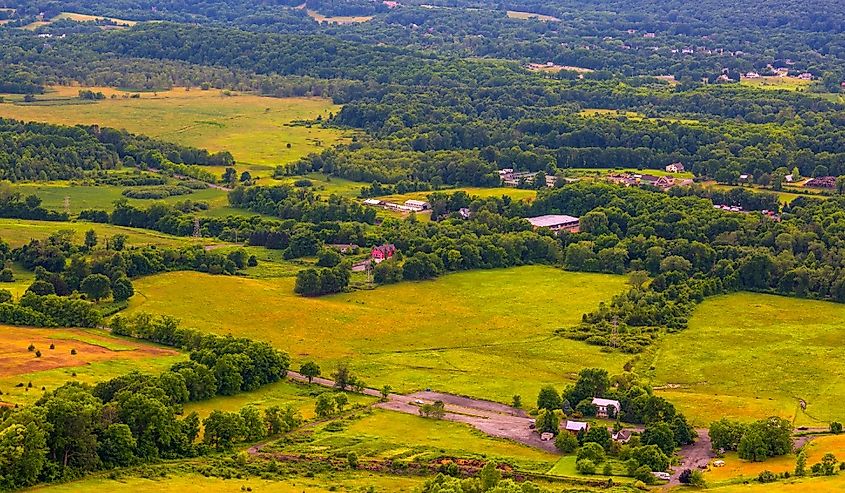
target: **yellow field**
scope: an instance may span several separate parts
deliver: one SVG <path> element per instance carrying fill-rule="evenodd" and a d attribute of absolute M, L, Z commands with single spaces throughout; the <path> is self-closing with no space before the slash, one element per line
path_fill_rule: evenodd
<path fill-rule="evenodd" d="M 0 404 L 30 404 L 43 395 L 42 386 L 49 392 L 69 380 L 93 383 L 136 370 L 152 372 L 159 372 L 185 357 L 176 351 L 127 339 L 115 338 L 102 331 L 90 329 L 43 329 L 7 326 L 3 325 L 0 330 L 0 389 L 4 393 L 0 398 Z M 36 346 L 34 351 L 27 350 L 30 344 Z M 71 349 L 76 349 L 77 354 L 71 355 Z M 35 350 L 39 350 L 42 356 L 37 357 Z M 31 389 L 27 387 L 29 381 L 34 385 Z M 49 349 L 52 343 L 55 349 Z"/>
<path fill-rule="evenodd" d="M 779 481 L 774 483 L 762 484 L 755 481 L 747 484 L 734 484 L 709 488 L 705 491 L 711 491 L 717 493 L 803 493 L 807 492 L 820 493 L 841 493 L 845 492 L 845 476 L 841 473 L 831 477 L 824 477 L 800 479 L 791 479 L 784 481 Z M 689 488 L 678 488 L 677 491 L 689 491 Z"/>
<path fill-rule="evenodd" d="M 306 11 L 308 15 L 316 21 L 322 23 L 324 22 L 330 24 L 339 24 L 337 25 L 360 23 L 369 21 L 374 17 L 370 16 L 325 16 L 315 11 L 309 9 Z"/>
<path fill-rule="evenodd" d="M 792 454 L 769 459 L 763 462 L 752 462 L 739 459 L 736 453 L 729 453 L 724 456 L 725 466 L 717 468 L 711 467 L 705 475 L 707 480 L 713 482 L 725 481 L 742 477 L 747 478 L 755 478 L 760 472 L 767 470 L 776 473 L 793 472 L 795 467 L 796 455 Z M 805 447 L 807 455 L 807 467 L 819 461 L 825 453 L 834 453 L 840 460 L 845 459 L 845 435 L 830 435 L 813 438 Z"/>
<path fill-rule="evenodd" d="M 799 79 L 796 77 L 787 77 L 767 76 L 754 79 L 742 78 L 740 85 L 761 89 L 787 90 L 794 91 L 803 90 L 812 84 L 812 81 Z"/>
<path fill-rule="evenodd" d="M 130 27 L 136 25 L 138 21 L 127 20 L 108 17 L 83 14 L 67 12 L 63 12 L 53 18 L 52 21 L 62 20 L 65 19 L 80 22 L 87 22 L 101 20 L 106 20 L 115 23 L 116 25 Z"/>
<path fill-rule="evenodd" d="M 509 10 L 506 15 L 510 18 L 523 20 L 534 19 L 547 22 L 558 22 L 561 20 L 559 18 L 552 16 L 528 12 L 519 11 L 515 11 Z"/>
<path fill-rule="evenodd" d="M 470 196 L 477 196 L 482 198 L 507 196 L 517 200 L 532 200 L 536 197 L 537 191 L 528 189 L 521 189 L 506 187 L 491 188 L 473 187 L 459 187 L 459 188 L 439 190 L 440 192 L 451 193 L 462 191 L 466 192 Z M 410 199 L 419 200 L 426 200 L 433 191 L 421 191 L 417 192 L 412 192 L 378 197 L 379 200 L 387 201 L 401 204 Z"/>
<path fill-rule="evenodd" d="M 134 477 L 114 480 L 103 477 L 93 477 L 77 481 L 33 488 L 25 491 L 44 493 L 94 493 L 137 491 L 154 491 L 160 493 L 239 493 L 246 491 L 247 487 L 256 492 L 295 493 L 326 493 L 334 491 L 366 491 L 367 487 L 374 486 L 376 491 L 407 492 L 414 491 L 424 480 L 418 477 L 384 476 L 363 472 L 347 473 L 334 473 L 329 477 L 320 477 L 314 478 L 298 477 L 277 481 L 257 478 L 227 479 L 190 474 L 171 475 L 165 478 L 149 479 Z"/>
<path fill-rule="evenodd" d="M 337 361 L 346 360 L 373 387 L 389 384 L 404 392 L 428 387 L 509 402 L 513 393 L 533 397 L 542 385 L 552 383 L 561 386 L 584 366 L 602 366 L 617 373 L 630 356 L 602 353 L 598 347 L 553 336 L 554 329 L 578 322 L 582 315 L 624 288 L 625 277 L 574 273 L 548 267 L 536 266 L 450 274 L 433 281 L 412 282 L 317 298 L 304 298 L 293 295 L 294 278 L 256 279 L 205 275 L 193 272 L 166 273 L 137 280 L 129 312 L 143 311 L 175 316 L 184 320 L 185 325 L 220 334 L 230 334 L 271 341 L 277 348 L 288 351 L 297 363 L 307 358 L 315 358 L 328 373 Z M 500 372 L 507 367 L 507 379 Z"/>
<path fill-rule="evenodd" d="M 273 98 L 248 94 L 226 95 L 224 91 L 177 88 L 153 93 L 140 93 L 141 97 L 136 99 L 124 97 L 130 93 L 111 88 L 95 87 L 89 89 L 103 92 L 108 99 L 95 102 L 82 101 L 78 97 L 79 87 L 55 86 L 46 95 L 39 95 L 37 103 L 23 104 L 13 98 L 0 105 L 0 117 L 60 124 L 93 124 L 118 128 L 181 144 L 207 149 L 212 152 L 228 150 L 240 164 L 275 165 L 293 161 L 313 152 L 317 152 L 345 140 L 345 135 L 337 130 L 293 125 L 294 121 L 328 117 L 329 113 L 337 113 L 341 107 L 324 98 Z"/>

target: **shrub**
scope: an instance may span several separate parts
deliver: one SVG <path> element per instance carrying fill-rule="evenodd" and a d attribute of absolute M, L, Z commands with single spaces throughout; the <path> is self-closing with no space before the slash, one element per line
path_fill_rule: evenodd
<path fill-rule="evenodd" d="M 14 282 L 14 276 L 13 271 L 9 268 L 5 268 L 0 271 L 0 282 Z"/>
<path fill-rule="evenodd" d="M 577 460 L 588 459 L 596 463 L 602 463 L 605 459 L 605 452 L 602 446 L 594 442 L 587 442 L 577 451 Z"/>
<path fill-rule="evenodd" d="M 596 466 L 594 462 L 589 459 L 580 459 L 576 461 L 576 469 L 579 473 L 583 474 L 592 475 L 596 473 Z"/>
<path fill-rule="evenodd" d="M 566 432 L 558 434 L 555 440 L 555 445 L 557 449 L 561 452 L 566 454 L 574 452 L 578 446 L 578 440 L 573 434 Z"/>
<path fill-rule="evenodd" d="M 767 470 L 763 470 L 765 471 L 760 472 L 757 477 L 757 481 L 761 483 L 769 483 L 773 482 L 777 480 L 777 476 L 772 472 Z"/>

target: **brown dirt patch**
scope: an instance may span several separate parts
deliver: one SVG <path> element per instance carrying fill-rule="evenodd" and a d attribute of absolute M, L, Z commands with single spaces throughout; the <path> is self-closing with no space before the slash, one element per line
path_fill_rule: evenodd
<path fill-rule="evenodd" d="M 0 326 L 0 378 L 65 367 L 81 366 L 96 362 L 119 358 L 145 358 L 179 354 L 175 351 L 110 337 L 81 329 L 47 329 Z M 28 351 L 30 344 L 35 345 L 35 350 Z M 41 351 L 41 357 L 36 357 L 36 350 Z M 70 354 L 74 348 L 77 354 Z M 52 343 L 55 349 L 49 349 Z"/>

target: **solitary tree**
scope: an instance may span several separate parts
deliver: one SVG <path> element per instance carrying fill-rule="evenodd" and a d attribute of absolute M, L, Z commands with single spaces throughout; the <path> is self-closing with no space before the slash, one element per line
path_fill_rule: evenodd
<path fill-rule="evenodd" d="M 84 243 L 87 248 L 90 249 L 94 248 L 98 242 L 98 238 L 96 233 L 93 229 L 89 229 L 85 234 Z"/>
<path fill-rule="evenodd" d="M 302 364 L 300 368 L 300 373 L 307 378 L 309 383 L 312 383 L 314 377 L 318 377 L 321 373 L 320 367 L 316 363 L 312 361 L 307 362 Z"/>

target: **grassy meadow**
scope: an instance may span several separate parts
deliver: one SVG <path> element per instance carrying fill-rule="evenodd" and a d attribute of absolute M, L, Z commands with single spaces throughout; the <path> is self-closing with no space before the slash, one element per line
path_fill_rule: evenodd
<path fill-rule="evenodd" d="M 188 403 L 184 405 L 184 413 L 197 412 L 201 418 L 205 418 L 214 410 L 221 410 L 231 412 L 235 412 L 248 405 L 253 405 L 260 409 L 265 409 L 272 406 L 292 405 L 298 409 L 305 420 L 315 418 L 314 407 L 316 396 L 330 390 L 323 387 L 306 385 L 284 380 L 260 388 L 256 390 L 231 396 L 218 396 L 206 401 Z M 348 391 L 349 405 L 374 403 L 377 399 Z"/>
<path fill-rule="evenodd" d="M 45 329 L 5 326 L 0 326 L 0 389 L 4 393 L 0 397 L 0 404 L 31 404 L 46 391 L 53 390 L 69 380 L 87 383 L 94 383 L 137 370 L 143 372 L 158 373 L 186 357 L 173 350 L 132 340 L 113 337 L 102 331 L 90 329 Z M 36 348 L 29 352 L 30 343 Z M 37 356 L 35 351 L 40 351 L 41 357 Z M 76 354 L 71 354 L 71 350 L 76 350 Z M 31 381 L 32 388 L 27 387 Z"/>
<path fill-rule="evenodd" d="M 275 165 L 296 160 L 310 153 L 322 150 L 344 140 L 346 135 L 337 130 L 293 123 L 297 121 L 310 120 L 339 111 L 340 107 L 323 98 L 276 98 L 222 91 L 178 88 L 166 91 L 140 93 L 140 98 L 124 97 L 130 93 L 113 88 L 95 87 L 89 89 L 103 92 L 108 99 L 94 102 L 80 100 L 77 96 L 81 87 L 55 86 L 33 103 L 22 103 L 19 96 L 8 96 L 5 103 L 0 104 L 0 117 L 68 125 L 81 124 L 93 124 L 118 128 L 181 144 L 207 149 L 214 152 L 226 150 L 232 153 L 238 163 L 245 165 Z"/>
<path fill-rule="evenodd" d="M 664 337 L 652 354 L 643 357 L 643 366 L 655 368 L 651 372 L 655 385 L 668 387 L 660 393 L 671 400 L 697 425 L 705 425 L 721 416 L 749 421 L 777 414 L 793 421 L 796 426 L 824 426 L 828 421 L 845 419 L 841 403 L 845 396 L 845 384 L 841 377 L 845 371 L 845 350 L 841 343 L 845 330 L 845 305 L 826 302 L 751 293 L 737 293 L 708 299 L 696 309 L 685 331 Z M 807 401 L 806 413 L 800 410 L 798 399 Z"/>
<path fill-rule="evenodd" d="M 307 15 L 319 23 L 334 24 L 340 25 L 367 22 L 372 20 L 373 16 L 325 16 L 313 10 L 307 9 Z"/>
<path fill-rule="evenodd" d="M 288 445 L 284 442 L 272 445 L 270 450 L 278 448 L 288 453 L 321 454 L 331 451 L 331 455 L 344 457 L 348 452 L 355 452 L 361 458 L 373 460 L 434 460 L 445 456 L 449 457 L 490 459 L 509 462 L 526 471 L 547 472 L 558 459 L 558 455 L 507 440 L 490 437 L 463 424 L 442 420 L 432 420 L 413 415 L 381 410 L 375 410 L 343 422 L 345 426 L 342 431 L 324 430 L 325 426 L 319 427 L 310 441 Z"/>
<path fill-rule="evenodd" d="M 172 315 L 201 330 L 266 340 L 289 352 L 296 362 L 315 358 L 327 374 L 337 362 L 346 361 L 371 386 L 389 384 L 401 392 L 430 388 L 509 402 L 514 394 L 520 394 L 530 401 L 542 385 L 552 383 L 561 386 L 583 366 L 601 366 L 619 372 L 629 356 L 603 353 L 596 347 L 553 336 L 554 329 L 579 322 L 581 315 L 624 289 L 625 277 L 567 272 L 542 265 L 508 269 L 454 273 L 432 281 L 411 282 L 317 298 L 306 298 L 293 295 L 293 277 L 257 279 L 205 275 L 193 272 L 178 272 L 147 277 L 134 282 L 136 293 L 127 310 Z"/>
<path fill-rule="evenodd" d="M 522 189 L 507 187 L 484 188 L 480 187 L 459 187 L 439 190 L 439 192 L 452 193 L 460 191 L 464 191 L 470 196 L 477 196 L 483 198 L 508 196 L 515 200 L 533 200 L 536 196 L 537 190 Z M 410 199 L 419 200 L 426 200 L 433 191 L 419 191 L 378 197 L 379 200 L 400 203 Z"/>
<path fill-rule="evenodd" d="M 154 231 L 113 225 L 84 222 L 63 222 L 43 221 L 8 219 L 0 218 L 0 237 L 12 247 L 17 247 L 27 243 L 32 239 L 44 239 L 59 230 L 70 230 L 74 232 L 76 237 L 76 242 L 81 243 L 86 231 L 93 229 L 97 234 L 100 242 L 105 242 L 105 238 L 119 234 L 127 235 L 127 245 L 136 245 L 181 246 L 191 244 L 202 244 L 219 243 L 219 241 L 207 238 L 178 237 Z"/>
<path fill-rule="evenodd" d="M 153 479 L 138 477 L 131 477 L 112 479 L 102 476 L 64 483 L 60 483 L 33 488 L 25 491 L 44 493 L 99 493 L 133 491 L 155 491 L 161 493 L 241 493 L 247 488 L 256 493 L 268 492 L 281 493 L 326 493 L 334 491 L 349 492 L 364 491 L 372 485 L 377 491 L 406 492 L 414 491 L 424 481 L 421 477 L 386 476 L 363 472 L 340 472 L 313 478 L 303 477 L 294 477 L 282 480 L 251 478 L 226 479 L 190 473 L 173 473 L 165 477 Z"/>
<path fill-rule="evenodd" d="M 757 89 L 781 90 L 798 91 L 803 90 L 809 87 L 813 82 L 795 77 L 766 76 L 752 79 L 742 78 L 740 85 L 750 87 Z"/>
<path fill-rule="evenodd" d="M 520 11 L 514 11 L 510 10 L 506 12 L 506 13 L 509 18 L 513 19 L 526 20 L 533 19 L 542 21 L 547 22 L 558 22 L 561 20 L 556 17 L 542 14 Z"/>

